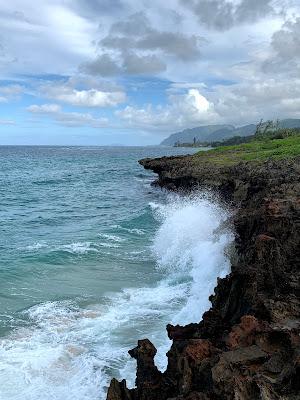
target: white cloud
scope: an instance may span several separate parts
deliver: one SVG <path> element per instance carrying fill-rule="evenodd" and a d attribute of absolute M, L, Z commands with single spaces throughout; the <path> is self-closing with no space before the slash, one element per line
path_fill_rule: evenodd
<path fill-rule="evenodd" d="M 94 89 L 86 90 L 77 90 L 64 87 L 59 88 L 50 88 L 48 92 L 48 97 L 56 100 L 71 104 L 75 106 L 90 107 L 107 107 L 114 106 L 125 101 L 126 97 L 123 92 L 111 92 L 113 93 L 99 91 Z"/>
<path fill-rule="evenodd" d="M 4 56 L 0 60 L 0 68 L 2 75 L 15 73 L 28 74 L 45 74 L 49 73 L 60 74 L 70 73 L 76 70 L 78 64 L 88 57 L 93 51 L 92 41 L 97 32 L 97 24 L 77 14 L 67 2 L 59 0 L 44 0 L 38 8 L 31 0 L 14 0 L 10 2 L 1 2 L 0 19 L 0 35 Z"/>
<path fill-rule="evenodd" d="M 215 85 L 213 90 L 195 88 L 186 90 L 183 85 L 170 90 L 168 105 L 154 107 L 150 105 L 139 107 L 128 106 L 116 113 L 124 122 L 129 127 L 152 131 L 162 132 L 166 131 L 170 132 L 182 129 L 206 124 L 225 123 L 240 125 L 258 122 L 261 118 L 266 119 L 300 118 L 300 79 L 289 80 L 266 79 L 264 75 L 259 72 L 241 82 L 230 85 Z M 181 91 L 185 90 L 183 94 L 178 94 L 177 90 Z"/>
<path fill-rule="evenodd" d="M 0 103 L 8 102 L 9 100 L 18 98 L 24 91 L 24 89 L 21 85 L 15 84 L 16 85 L 11 84 L 13 85 L 8 85 L 0 86 Z"/>
<path fill-rule="evenodd" d="M 214 104 L 210 102 L 200 93 L 198 89 L 190 89 L 184 94 L 173 94 L 169 96 L 169 103 L 165 106 L 161 106 L 155 107 L 148 105 L 142 108 L 137 108 L 130 106 L 125 107 L 122 111 L 116 111 L 116 115 L 122 119 L 128 126 L 145 129 L 146 130 L 172 130 L 184 127 L 190 127 L 206 123 L 214 123 L 219 119 L 214 109 Z"/>
<path fill-rule="evenodd" d="M 41 105 L 32 105 L 27 108 L 27 111 L 34 113 L 48 114 L 61 112 L 61 108 L 59 105 L 55 104 L 45 104 Z"/>
<path fill-rule="evenodd" d="M 32 105 L 27 108 L 27 111 L 37 115 L 38 114 L 49 117 L 61 125 L 68 127 L 83 127 L 85 126 L 95 128 L 102 128 L 107 126 L 108 122 L 106 118 L 96 118 L 88 113 L 64 112 L 60 106 L 56 104 L 44 104 L 42 105 Z"/>
<path fill-rule="evenodd" d="M 197 89 L 190 89 L 186 97 L 186 101 L 191 103 L 195 108 L 197 112 L 201 113 L 204 112 L 208 112 L 211 106 L 211 105 L 207 99 L 202 95 L 200 93 Z"/>
<path fill-rule="evenodd" d="M 291 81 L 285 80 L 267 79 L 262 75 L 257 74 L 250 80 L 230 86 L 217 86 L 213 95 L 213 99 L 215 106 L 215 111 L 219 114 L 222 121 L 234 123 L 257 122 L 262 118 L 266 119 L 287 118 L 300 118 L 300 108 L 296 106 L 300 104 L 300 79 L 296 79 Z"/>
<path fill-rule="evenodd" d="M 90 89 L 77 89 L 76 86 L 78 83 L 82 83 L 82 80 L 75 78 L 70 79 L 66 82 L 52 82 L 45 84 L 40 87 L 40 94 L 44 97 L 76 106 L 85 107 L 112 107 L 124 102 L 126 99 L 126 93 L 120 88 L 110 85 L 103 89 L 102 90 L 94 88 Z M 84 84 L 88 84 L 87 80 Z"/>
<path fill-rule="evenodd" d="M 15 125 L 15 121 L 11 120 L 6 120 L 0 119 L 0 125 Z"/>
<path fill-rule="evenodd" d="M 0 93 L 7 96 L 13 96 L 21 94 L 24 90 L 24 89 L 21 85 L 15 84 L 16 85 L 12 85 L 0 86 Z"/>

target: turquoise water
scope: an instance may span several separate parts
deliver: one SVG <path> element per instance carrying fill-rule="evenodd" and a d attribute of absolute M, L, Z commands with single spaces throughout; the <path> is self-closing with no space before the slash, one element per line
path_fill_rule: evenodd
<path fill-rule="evenodd" d="M 223 251 L 232 238 L 230 232 L 217 230 L 228 213 L 201 193 L 190 199 L 171 195 L 150 186 L 154 174 L 144 170 L 137 162 L 139 158 L 185 153 L 185 149 L 162 148 L 72 147 L 0 147 L 0 216 L 1 220 L 0 247 L 0 399 L 45 400 L 104 399 L 107 385 L 112 376 L 126 376 L 130 385 L 134 384 L 134 361 L 130 360 L 127 351 L 135 345 L 138 338 L 149 337 L 159 349 L 157 364 L 164 369 L 166 360 L 164 354 L 169 344 L 165 332 L 167 322 L 185 323 L 200 320 L 202 314 L 209 306 L 207 298 L 213 289 L 217 276 L 227 274 L 229 266 Z"/>

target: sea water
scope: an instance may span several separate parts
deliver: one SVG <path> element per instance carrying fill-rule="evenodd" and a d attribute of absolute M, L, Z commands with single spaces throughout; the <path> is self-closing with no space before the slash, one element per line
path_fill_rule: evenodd
<path fill-rule="evenodd" d="M 229 262 L 225 252 L 232 239 L 232 232 L 224 224 L 228 217 L 228 211 L 211 196 L 201 192 L 188 196 L 172 194 L 150 186 L 155 176 L 138 165 L 137 159 L 184 153 L 186 149 L 154 147 L 0 147 L 0 400 L 103 400 L 111 377 L 127 379 L 129 386 L 133 386 L 135 377 L 135 361 L 130 359 L 127 351 L 134 347 L 138 339 L 149 338 L 159 350 L 155 361 L 162 371 L 167 363 L 165 354 L 170 345 L 165 329 L 166 323 L 181 324 L 200 321 L 202 314 L 210 305 L 208 298 L 216 284 L 217 277 L 224 277 L 229 271 Z"/>

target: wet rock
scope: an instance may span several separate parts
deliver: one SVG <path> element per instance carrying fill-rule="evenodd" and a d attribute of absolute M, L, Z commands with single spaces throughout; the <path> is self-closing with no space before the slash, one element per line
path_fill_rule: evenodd
<path fill-rule="evenodd" d="M 159 383 L 161 377 L 161 373 L 158 370 L 154 363 L 154 358 L 157 351 L 153 344 L 147 339 L 137 341 L 139 345 L 135 348 L 129 351 L 130 356 L 137 360 L 137 370 L 136 383 L 137 387 L 144 385 L 148 386 L 152 384 L 155 385 Z"/>
<path fill-rule="evenodd" d="M 156 350 L 150 340 L 142 340 L 130 353 L 137 361 L 136 389 L 127 390 L 125 382 L 112 381 L 108 394 L 107 400 L 300 400 L 300 294 L 299 290 L 300 274 L 300 159 L 247 163 L 232 166 L 198 165 L 193 155 L 140 160 L 142 165 L 158 174 L 156 185 L 172 190 L 189 191 L 195 188 L 210 188 L 236 208 L 232 220 L 236 232 L 231 272 L 226 278 L 219 279 L 214 293 L 210 298 L 213 307 L 203 315 L 202 321 L 184 326 L 167 326 L 168 336 L 173 342 L 168 354 L 168 368 L 163 374 L 156 367 L 154 361 Z"/>
<path fill-rule="evenodd" d="M 133 358 L 137 360 L 137 364 L 136 385 L 137 389 L 135 393 L 136 398 L 140 400 L 153 400 L 158 399 L 163 392 L 165 397 L 168 390 L 168 388 L 164 388 L 162 381 L 162 374 L 157 368 L 154 363 L 154 358 L 157 351 L 153 344 L 147 339 L 137 341 L 139 345 L 135 348 L 129 351 L 129 353 Z"/>
<path fill-rule="evenodd" d="M 116 379 L 112 379 L 112 380 L 109 387 L 107 396 L 107 400 L 132 400 L 132 398 L 129 391 L 126 386 L 126 382 L 127 381 L 123 380 L 119 383 Z"/>

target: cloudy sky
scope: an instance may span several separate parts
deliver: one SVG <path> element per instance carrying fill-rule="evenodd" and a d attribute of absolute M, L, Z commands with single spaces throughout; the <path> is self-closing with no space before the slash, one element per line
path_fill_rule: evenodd
<path fill-rule="evenodd" d="M 40 0 L 37 4 L 31 0 L 0 0 L 0 144 L 156 144 L 171 133 L 185 128 L 214 123 L 231 123 L 237 125 L 256 122 L 262 118 L 300 118 L 300 0 L 67 0 Z"/>

